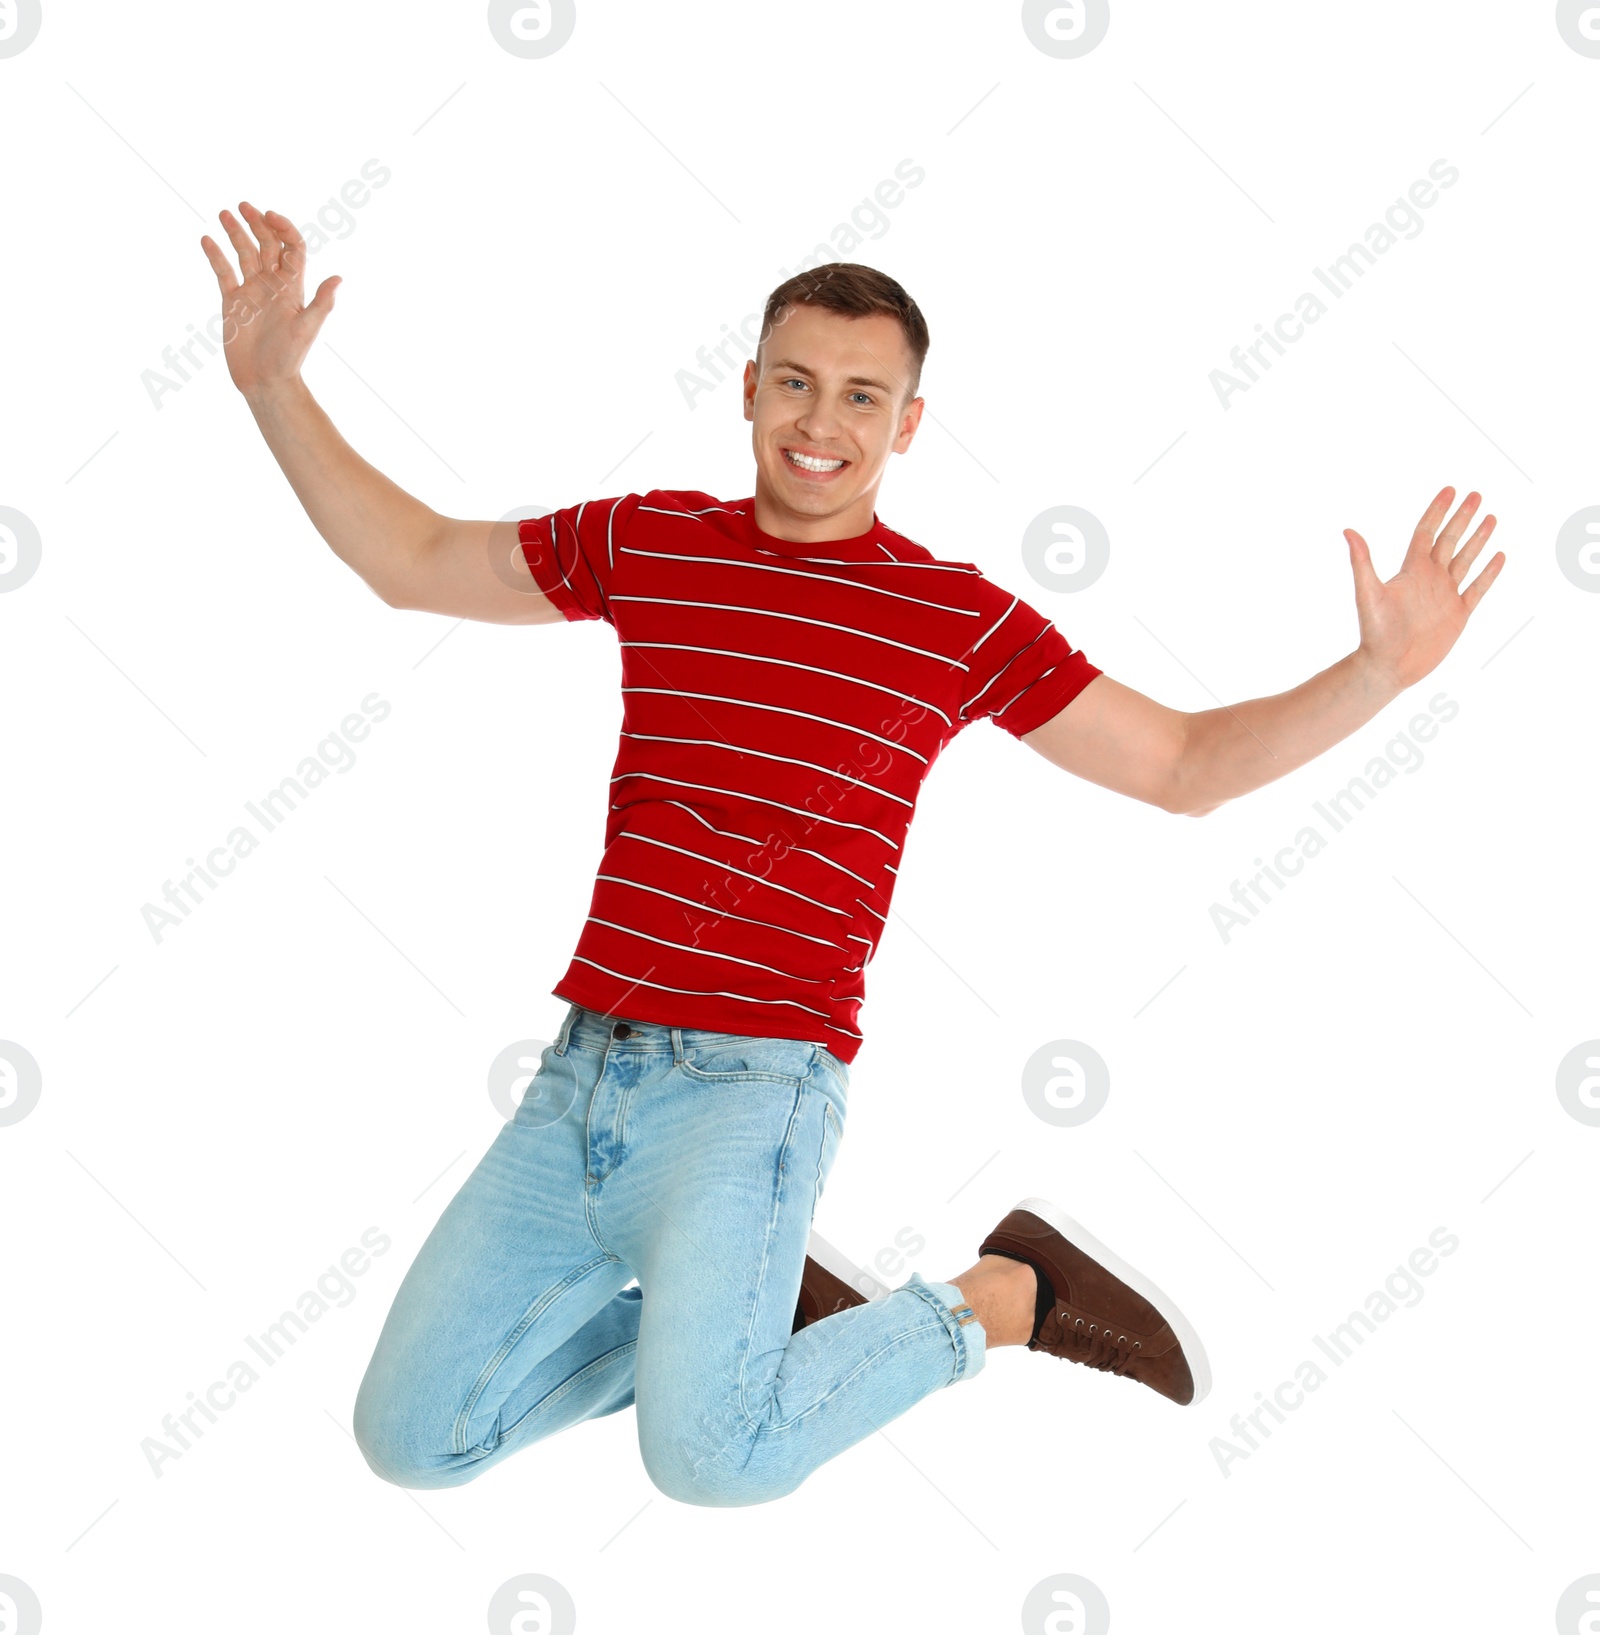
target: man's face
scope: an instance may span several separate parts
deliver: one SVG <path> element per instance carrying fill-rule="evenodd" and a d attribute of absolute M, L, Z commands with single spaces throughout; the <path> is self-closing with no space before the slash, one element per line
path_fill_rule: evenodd
<path fill-rule="evenodd" d="M 905 452 L 921 419 L 923 399 L 905 403 L 912 361 L 900 322 L 885 313 L 856 318 L 803 304 L 789 309 L 767 339 L 760 358 L 747 362 L 744 385 L 745 417 L 753 423 L 753 447 L 757 465 L 757 524 L 780 537 L 817 539 L 853 537 L 871 528 L 877 490 L 891 452 Z"/>

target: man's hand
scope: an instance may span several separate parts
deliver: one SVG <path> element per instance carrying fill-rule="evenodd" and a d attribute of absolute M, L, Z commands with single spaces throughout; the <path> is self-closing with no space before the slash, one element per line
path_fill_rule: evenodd
<path fill-rule="evenodd" d="M 517 523 L 461 520 L 440 515 L 375 469 L 348 445 L 312 396 L 300 375 L 301 365 L 332 305 L 339 277 L 324 279 L 310 305 L 304 303 L 305 240 L 288 217 L 240 203 L 255 240 L 228 210 L 219 215 L 238 256 L 240 276 L 211 237 L 200 240 L 223 295 L 225 354 L 229 373 L 310 520 L 332 549 L 389 606 L 504 624 L 561 623 L 564 615 L 539 589 L 519 544 Z"/>
<path fill-rule="evenodd" d="M 303 360 L 332 307 L 339 276 L 324 279 L 310 305 L 304 304 L 305 241 L 290 219 L 275 211 L 262 212 L 242 201 L 240 208 L 255 235 L 254 242 L 231 212 L 224 210 L 218 215 L 238 256 L 240 277 L 218 245 L 207 235 L 200 243 L 217 277 L 223 299 L 225 360 L 234 384 L 246 397 L 297 381 Z"/>
<path fill-rule="evenodd" d="M 1064 770 L 1169 811 L 1197 816 L 1293 771 L 1344 739 L 1441 662 L 1502 567 L 1505 555 L 1499 552 L 1464 590 L 1461 585 L 1496 521 L 1487 515 L 1464 547 L 1455 548 L 1481 496 L 1472 492 L 1446 526 L 1440 527 L 1455 491 L 1447 486 L 1421 519 L 1399 573 L 1386 583 L 1376 577 L 1365 540 L 1346 529 L 1355 581 L 1361 640 L 1357 650 L 1288 692 L 1194 713 L 1176 712 L 1104 676 L 1096 678 L 1056 715 L 1021 739 Z"/>
<path fill-rule="evenodd" d="M 1462 632 L 1467 619 L 1493 583 L 1506 559 L 1498 552 L 1463 590 L 1462 583 L 1495 526 L 1495 516 L 1487 515 L 1462 548 L 1455 548 L 1482 496 L 1471 491 L 1448 523 L 1440 527 L 1455 491 L 1448 486 L 1439 493 L 1417 525 L 1399 572 L 1385 583 L 1375 574 L 1368 545 L 1358 532 L 1345 530 L 1354 578 L 1360 634 L 1359 657 L 1398 692 L 1427 676 L 1445 657 Z"/>

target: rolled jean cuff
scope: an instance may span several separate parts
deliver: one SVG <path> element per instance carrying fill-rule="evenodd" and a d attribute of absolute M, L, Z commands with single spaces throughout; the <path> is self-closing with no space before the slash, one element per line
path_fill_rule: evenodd
<path fill-rule="evenodd" d="M 954 1314 L 956 1308 L 971 1309 L 958 1289 L 954 1284 L 925 1280 L 914 1270 L 902 1288 L 918 1295 L 938 1314 L 950 1337 L 956 1360 L 950 1384 L 981 1371 L 986 1358 L 986 1338 L 981 1322 L 976 1317 L 963 1324 Z"/>

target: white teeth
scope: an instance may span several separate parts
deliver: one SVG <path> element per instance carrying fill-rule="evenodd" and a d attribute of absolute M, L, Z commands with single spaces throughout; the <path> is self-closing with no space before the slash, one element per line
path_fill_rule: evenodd
<path fill-rule="evenodd" d="M 806 470 L 820 473 L 840 469 L 846 462 L 842 460 L 821 460 L 789 450 L 784 450 L 785 456 L 793 463 Z"/>

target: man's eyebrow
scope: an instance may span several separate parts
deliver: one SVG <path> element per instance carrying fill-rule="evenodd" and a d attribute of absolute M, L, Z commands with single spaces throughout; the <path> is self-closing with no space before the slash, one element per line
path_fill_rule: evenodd
<path fill-rule="evenodd" d="M 769 372 L 780 370 L 814 376 L 815 371 L 795 360 L 781 359 L 769 364 Z M 893 389 L 887 384 L 874 378 L 855 375 L 846 378 L 846 384 L 872 387 L 884 392 L 889 392 Z"/>

